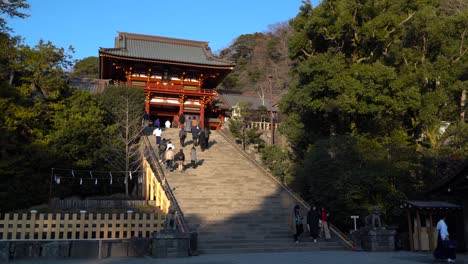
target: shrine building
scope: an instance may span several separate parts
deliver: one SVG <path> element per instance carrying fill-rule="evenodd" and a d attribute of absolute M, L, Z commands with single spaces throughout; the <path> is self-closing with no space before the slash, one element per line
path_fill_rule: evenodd
<path fill-rule="evenodd" d="M 159 118 L 162 124 L 167 120 L 177 124 L 179 117 L 183 114 L 186 120 L 201 120 L 201 125 L 213 129 L 220 129 L 220 125 L 224 120 L 223 112 L 216 108 L 212 101 L 217 97 L 216 88 L 221 82 L 233 69 L 236 64 L 215 57 L 206 42 L 120 32 L 115 39 L 115 48 L 99 48 L 99 79 L 108 79 L 115 85 L 124 85 L 143 88 L 146 94 L 145 105 L 145 111 L 152 120 Z"/>

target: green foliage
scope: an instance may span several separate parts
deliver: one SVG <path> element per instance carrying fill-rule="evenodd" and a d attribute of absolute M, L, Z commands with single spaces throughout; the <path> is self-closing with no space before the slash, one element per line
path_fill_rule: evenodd
<path fill-rule="evenodd" d="M 16 17 L 21 18 L 23 18 L 30 16 L 26 14 L 19 11 L 21 9 L 27 9 L 30 7 L 25 0 L 2 0 L 0 3 L 0 12 L 3 16 L 7 16 L 12 18 Z M 4 32 L 12 30 L 6 26 L 6 20 L 4 17 L 0 17 L 0 32 Z"/>
<path fill-rule="evenodd" d="M 353 214 L 364 214 L 374 205 L 378 205 L 383 211 L 388 220 L 397 216 L 392 214 L 399 205 L 401 200 L 406 198 L 405 192 L 412 189 L 411 183 L 417 180 L 412 176 L 417 168 L 412 163 L 415 159 L 410 157 L 415 153 L 403 145 L 387 145 L 377 140 L 364 137 L 339 136 L 328 139 L 316 141 L 315 145 L 308 150 L 302 166 L 297 172 L 305 181 L 305 197 L 312 203 L 325 205 L 333 209 L 337 219 L 338 224 L 344 225 L 349 224 L 348 217 Z"/>
<path fill-rule="evenodd" d="M 290 172 L 292 164 L 291 163 L 287 152 L 280 147 L 276 145 L 266 145 L 261 151 L 261 158 L 264 165 L 269 169 L 271 173 L 281 181 L 285 183 L 285 179 Z"/>
<path fill-rule="evenodd" d="M 103 147 L 104 141 L 104 133 L 105 129 L 104 122 L 106 113 L 97 100 L 91 95 L 84 91 L 77 91 L 62 104 L 57 105 L 56 113 L 54 118 L 53 133 L 51 138 L 52 146 L 58 158 L 73 168 L 82 169 L 91 169 L 97 167 L 95 153 Z"/>
<path fill-rule="evenodd" d="M 99 68 L 99 61 L 98 57 L 90 56 L 92 57 L 88 57 L 81 60 L 76 61 L 73 70 L 70 74 L 72 76 L 84 77 L 93 78 L 98 78 L 99 71 L 98 66 Z"/>
<path fill-rule="evenodd" d="M 254 127 L 248 127 L 248 123 L 254 119 L 257 113 L 257 112 L 252 110 L 249 104 L 245 102 L 240 102 L 236 109 L 238 116 L 231 118 L 228 125 L 230 131 L 234 136 L 242 141 L 243 146 L 253 144 L 257 144 L 261 148 L 265 143 L 261 137 L 262 132 L 258 128 Z"/>
<path fill-rule="evenodd" d="M 50 42 L 45 42 L 41 39 L 38 44 L 33 48 L 26 46 L 20 47 L 21 58 L 21 63 L 23 74 L 22 80 L 24 85 L 29 85 L 29 91 L 34 95 L 55 100 L 68 95 L 69 89 L 66 84 L 64 68 L 65 69 L 71 66 L 71 55 L 67 54 L 64 48 L 58 48 Z M 68 50 L 69 52 L 73 52 L 73 48 L 70 46 Z"/>
<path fill-rule="evenodd" d="M 290 23 L 295 30 L 289 40 L 289 54 L 294 63 L 292 70 L 290 90 L 280 103 L 280 108 L 285 119 L 280 129 L 288 138 L 299 160 L 297 174 L 291 182 L 309 201 L 321 203 L 336 209 L 339 221 L 344 224 L 351 213 L 365 212 L 374 204 L 380 205 L 390 218 L 399 199 L 410 196 L 415 197 L 430 184 L 436 172 L 436 160 L 444 156 L 466 157 L 465 123 L 460 118 L 467 109 L 460 106 L 463 91 L 467 89 L 468 45 L 466 41 L 468 20 L 468 5 L 455 5 L 455 2 L 431 0 L 425 1 L 383 1 L 325 0 L 314 9 L 309 1 L 305 1 L 298 15 Z M 440 131 L 440 126 L 447 123 L 451 124 L 443 135 Z"/>
<path fill-rule="evenodd" d="M 229 120 L 228 127 L 231 133 L 237 138 L 242 138 L 243 136 L 243 121 L 238 119 L 233 118 Z"/>

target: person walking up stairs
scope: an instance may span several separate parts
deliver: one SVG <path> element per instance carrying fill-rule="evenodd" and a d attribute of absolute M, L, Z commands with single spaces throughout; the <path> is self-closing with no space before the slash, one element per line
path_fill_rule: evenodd
<path fill-rule="evenodd" d="M 211 147 L 203 152 L 197 152 L 198 165 L 196 169 L 187 168 L 184 177 L 179 177 L 175 172 L 169 172 L 166 176 L 167 180 L 188 223 L 190 229 L 198 232 L 198 250 L 201 254 L 208 253 L 237 253 L 260 252 L 303 251 L 324 249 L 335 250 L 340 250 L 344 247 L 335 240 L 314 242 L 309 236 L 303 236 L 299 244 L 294 243 L 289 228 L 289 224 L 292 208 L 298 203 L 288 192 L 281 187 L 242 154 L 217 131 L 212 131 L 210 137 Z M 165 130 L 165 139 L 171 139 L 178 138 L 178 129 L 172 128 Z M 192 145 L 182 147 L 177 144 L 176 148 L 181 148 L 186 153 L 191 153 Z"/>

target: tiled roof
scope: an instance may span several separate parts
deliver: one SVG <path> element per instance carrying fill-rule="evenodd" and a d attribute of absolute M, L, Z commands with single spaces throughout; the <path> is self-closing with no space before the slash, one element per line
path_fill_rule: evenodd
<path fill-rule="evenodd" d="M 196 64 L 215 66 L 228 66 L 233 67 L 234 63 L 219 59 L 213 56 L 207 42 L 201 41 L 196 41 L 154 36 L 145 35 L 121 32 L 120 31 L 115 40 L 115 48 L 100 48 L 100 53 L 104 53 L 110 55 L 151 60 Z"/>
<path fill-rule="evenodd" d="M 461 206 L 454 204 L 442 201 L 421 201 L 411 200 L 407 200 L 402 202 L 402 206 L 405 207 L 414 207 L 420 209 L 461 209 Z"/>

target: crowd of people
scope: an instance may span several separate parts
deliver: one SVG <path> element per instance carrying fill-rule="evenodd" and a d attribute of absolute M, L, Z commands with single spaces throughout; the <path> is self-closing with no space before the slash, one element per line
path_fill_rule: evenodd
<path fill-rule="evenodd" d="M 185 162 L 186 157 L 183 148 L 189 144 L 186 140 L 188 134 L 190 133 L 192 137 L 192 142 L 193 146 L 190 150 L 190 162 L 189 166 L 194 169 L 199 165 L 197 162 L 197 152 L 196 147 L 200 146 L 202 152 L 209 148 L 209 139 L 211 132 L 207 127 L 203 128 L 200 123 L 190 117 L 186 120 L 182 116 L 179 117 L 180 129 L 178 135 L 181 148 L 176 152 L 175 146 L 170 139 L 163 138 L 163 129 L 162 131 L 160 120 L 156 119 L 154 122 L 154 126 L 153 135 L 155 136 L 158 149 L 159 163 L 165 163 L 166 170 L 172 171 L 177 169 L 180 172 L 184 172 L 186 167 Z M 165 124 L 167 129 L 171 127 L 171 123 L 168 119 Z M 193 125 L 194 122 L 197 125 Z"/>
<path fill-rule="evenodd" d="M 304 226 L 306 226 L 308 230 L 310 238 L 316 243 L 318 238 L 323 238 L 327 240 L 331 239 L 331 236 L 328 224 L 329 213 L 323 206 L 319 211 L 316 206 L 312 206 L 310 210 L 307 213 L 306 220 L 304 223 L 304 218 L 305 218 L 301 212 L 299 205 L 295 205 L 291 218 L 290 227 L 293 234 L 295 243 L 299 243 L 299 239 L 302 233 L 304 233 Z"/>

